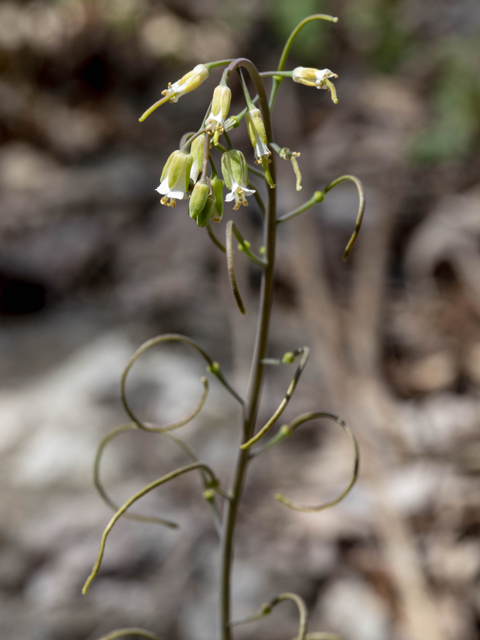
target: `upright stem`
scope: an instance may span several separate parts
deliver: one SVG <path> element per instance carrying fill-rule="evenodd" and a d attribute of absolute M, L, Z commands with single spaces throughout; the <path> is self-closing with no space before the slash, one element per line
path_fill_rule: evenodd
<path fill-rule="evenodd" d="M 254 433 L 264 375 L 264 366 L 261 361 L 267 356 L 269 330 L 272 301 L 276 235 L 276 189 L 269 189 L 267 214 L 265 218 L 264 234 L 265 256 L 267 263 L 263 271 L 257 332 L 246 404 L 244 408 L 242 443 L 248 441 Z M 238 448 L 233 484 L 231 491 L 232 499 L 227 502 L 224 520 L 221 566 L 221 640 L 231 640 L 230 621 L 230 594 L 231 570 L 233 558 L 233 544 L 237 513 L 244 483 L 249 456 L 249 451 Z M 225 72 L 227 76 L 237 67 L 242 66 L 248 71 L 255 85 L 258 94 L 268 140 L 272 141 L 272 132 L 270 112 L 264 86 L 256 68 L 248 59 L 237 59 L 231 63 Z M 275 181 L 275 164 L 273 158 L 270 167 L 272 177 Z"/>

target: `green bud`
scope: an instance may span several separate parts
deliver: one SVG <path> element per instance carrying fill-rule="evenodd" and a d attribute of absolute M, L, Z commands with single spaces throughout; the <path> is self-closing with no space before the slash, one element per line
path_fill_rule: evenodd
<path fill-rule="evenodd" d="M 256 162 L 260 162 L 263 157 L 267 158 L 271 153 L 268 147 L 266 133 L 260 110 L 257 108 L 249 110 L 246 114 L 246 120 L 249 138 L 255 151 Z"/>
<path fill-rule="evenodd" d="M 231 193 L 227 194 L 225 201 L 235 201 L 234 210 L 239 209 L 241 205 L 247 206 L 248 204 L 246 197 L 255 193 L 255 190 L 248 188 L 248 170 L 246 161 L 242 153 L 235 149 L 225 152 L 222 156 L 222 173 L 226 184 Z"/>
<path fill-rule="evenodd" d="M 213 222 L 218 222 L 222 219 L 224 208 L 223 193 L 223 189 L 224 183 L 217 175 L 211 179 L 211 183 L 215 200 L 215 208 L 214 215 L 212 219 Z"/>
<path fill-rule="evenodd" d="M 181 178 L 182 186 L 185 185 L 185 192 L 188 188 L 190 171 L 193 161 L 193 159 L 191 155 L 182 151 L 175 151 L 170 157 L 168 162 L 168 186 L 171 190 L 178 182 Z"/>
<path fill-rule="evenodd" d="M 295 360 L 295 355 L 291 352 L 287 352 L 283 355 L 282 360 L 282 362 L 285 363 L 293 363 Z"/>
<path fill-rule="evenodd" d="M 193 158 L 193 161 L 190 173 L 190 179 L 196 184 L 199 175 L 202 170 L 203 161 L 204 147 L 205 133 L 196 138 L 192 143 L 190 152 Z"/>
<path fill-rule="evenodd" d="M 202 210 L 198 215 L 196 219 L 197 225 L 200 227 L 205 227 L 213 216 L 215 211 L 215 198 L 211 195 L 209 195 L 204 206 Z"/>
<path fill-rule="evenodd" d="M 162 195 L 161 203 L 168 206 L 175 206 L 176 199 L 184 199 L 189 186 L 190 172 L 193 161 L 191 154 L 178 150 L 171 154 L 167 161 L 162 172 L 160 184 L 156 191 Z"/>
<path fill-rule="evenodd" d="M 218 121 L 220 117 L 223 123 L 227 117 L 230 106 L 231 98 L 231 92 L 230 88 L 226 85 L 220 85 L 215 88 L 212 101 L 211 115 Z"/>
<path fill-rule="evenodd" d="M 244 155 L 239 150 L 233 149 L 222 154 L 222 172 L 227 188 L 231 190 L 234 188 L 234 183 L 241 186 L 247 185 L 248 179 L 248 170 L 246 161 Z"/>
<path fill-rule="evenodd" d="M 197 219 L 200 214 L 203 210 L 207 201 L 210 191 L 209 185 L 207 183 L 197 182 L 194 187 L 190 198 L 189 207 L 189 214 L 192 219 Z"/>
<path fill-rule="evenodd" d="M 284 425 L 280 428 L 280 432 L 282 436 L 288 437 L 292 433 L 290 428 L 288 425 Z"/>
<path fill-rule="evenodd" d="M 212 489 L 206 489 L 203 493 L 203 498 L 208 501 L 210 502 L 214 500 L 215 496 L 215 491 Z"/>
<path fill-rule="evenodd" d="M 177 152 L 175 151 L 170 154 L 163 168 L 160 179 L 160 182 L 164 182 L 163 181 L 167 175 L 169 167 L 174 156 Z"/>

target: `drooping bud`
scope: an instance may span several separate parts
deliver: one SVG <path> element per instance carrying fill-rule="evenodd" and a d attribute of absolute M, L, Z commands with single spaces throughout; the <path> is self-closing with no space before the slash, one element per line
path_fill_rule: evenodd
<path fill-rule="evenodd" d="M 203 208 L 196 219 L 197 225 L 200 227 L 205 227 L 215 214 L 215 199 L 213 195 L 209 195 Z"/>
<path fill-rule="evenodd" d="M 293 71 L 292 78 L 295 82 L 319 89 L 325 89 L 330 91 L 332 100 L 336 105 L 338 101 L 335 88 L 333 84 L 329 79 L 332 78 L 338 78 L 338 75 L 327 69 L 320 70 L 313 68 L 296 67 Z"/>
<path fill-rule="evenodd" d="M 169 101 L 173 103 L 177 102 L 180 97 L 194 90 L 207 79 L 209 72 L 206 66 L 202 64 L 199 64 L 180 79 L 174 83 L 169 83 L 168 88 L 162 92 L 163 98 L 150 107 L 140 118 L 140 122 L 144 121 L 154 110 L 166 102 Z"/>
<path fill-rule="evenodd" d="M 161 93 L 170 100 L 169 101 L 174 103 L 177 102 L 180 97 L 198 88 L 209 76 L 209 71 L 203 64 L 199 64 L 177 81 L 174 83 L 168 83 L 168 88 Z"/>
<path fill-rule="evenodd" d="M 225 131 L 225 121 L 228 115 L 231 99 L 231 89 L 226 85 L 218 85 L 214 91 L 210 113 L 206 122 L 206 128 L 209 133 L 214 135 L 214 145 L 218 142 L 219 135 Z"/>
<path fill-rule="evenodd" d="M 155 190 L 162 195 L 161 203 L 168 206 L 174 207 L 176 203 L 175 199 L 184 200 L 189 184 L 190 172 L 193 161 L 192 154 L 177 150 L 171 154 L 166 163 L 162 172 L 159 187 Z"/>
<path fill-rule="evenodd" d="M 261 158 L 270 156 L 271 152 L 267 144 L 267 138 L 264 124 L 262 119 L 261 112 L 258 108 L 253 108 L 255 109 L 248 110 L 245 117 L 247 125 L 248 133 L 251 143 L 255 151 L 256 162 L 261 163 Z"/>
<path fill-rule="evenodd" d="M 252 195 L 256 191 L 248 188 L 248 170 L 246 161 L 244 155 L 238 150 L 233 149 L 222 154 L 222 172 L 226 186 L 232 191 L 225 197 L 227 202 L 235 200 L 234 210 L 237 210 L 242 205 L 249 206 L 245 196 Z"/>
<path fill-rule="evenodd" d="M 213 222 L 220 222 L 222 218 L 224 209 L 223 193 L 223 189 L 224 183 L 217 175 L 211 179 L 211 183 L 215 200 L 215 210 L 212 219 Z"/>
<path fill-rule="evenodd" d="M 210 189 L 209 185 L 205 182 L 197 182 L 194 187 L 190 198 L 189 207 L 189 214 L 192 219 L 197 219 L 200 214 L 204 208 L 208 197 L 210 193 Z"/>
<path fill-rule="evenodd" d="M 204 147 L 205 133 L 199 136 L 192 142 L 190 152 L 193 158 L 192 167 L 190 173 L 190 179 L 196 184 L 199 175 L 202 170 Z"/>

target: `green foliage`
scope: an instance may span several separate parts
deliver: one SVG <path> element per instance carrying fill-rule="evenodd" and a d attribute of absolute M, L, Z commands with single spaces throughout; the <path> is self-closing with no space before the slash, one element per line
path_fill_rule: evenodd
<path fill-rule="evenodd" d="M 436 75 L 431 94 L 432 107 L 434 111 L 433 120 L 429 127 L 415 138 L 412 145 L 412 158 L 419 163 L 430 163 L 465 156 L 472 151 L 474 142 L 480 130 L 480 74 L 478 70 L 480 61 L 480 45 L 477 37 L 461 41 L 457 37 L 439 47 L 438 55 L 430 56 L 438 59 L 435 64 Z"/>
<path fill-rule="evenodd" d="M 291 25 L 300 23 L 306 15 L 328 10 L 327 3 L 316 0 L 302 0 L 300 3 L 293 0 L 270 0 L 268 13 L 273 23 L 278 40 L 281 42 L 286 40 L 292 31 Z M 328 28 L 326 24 L 319 21 L 316 24 L 302 32 L 302 38 L 297 39 L 295 43 L 294 53 L 294 57 L 300 60 L 303 58 L 311 57 L 314 62 L 311 66 L 323 66 L 317 60 L 325 50 L 328 42 Z M 335 7 L 332 7 L 332 12 L 335 13 Z"/>

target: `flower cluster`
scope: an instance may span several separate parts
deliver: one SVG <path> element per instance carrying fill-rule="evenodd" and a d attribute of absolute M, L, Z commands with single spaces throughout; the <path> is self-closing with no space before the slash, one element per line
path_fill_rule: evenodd
<path fill-rule="evenodd" d="M 275 188 L 268 166 L 273 148 L 278 152 L 278 146 L 268 139 L 261 111 L 250 97 L 245 82 L 240 73 L 247 106 L 239 115 L 229 117 L 232 94 L 227 84 L 228 74 L 224 73 L 220 83 L 214 90 L 211 104 L 198 132 L 188 137 L 184 145 L 170 155 L 163 169 L 157 190 L 161 196 L 161 204 L 175 208 L 177 200 L 187 199 L 190 192 L 189 215 L 202 228 L 211 221 L 219 222 L 223 214 L 223 189 L 225 185 L 229 190 L 224 202 L 234 202 L 234 211 L 248 204 L 247 197 L 257 193 L 248 178 L 248 164 L 243 154 L 232 146 L 227 131 L 239 125 L 241 120 L 245 118 L 248 135 L 254 151 L 255 162 L 261 165 L 269 188 Z M 196 89 L 209 75 L 209 68 L 217 63 L 198 65 L 174 84 L 169 83 L 168 88 L 162 93 L 164 97 L 147 110 L 139 120 L 143 121 L 155 108 L 168 101 L 177 102 L 180 97 Z M 284 76 L 291 77 L 295 82 L 330 91 L 333 102 L 338 102 L 334 85 L 329 80 L 338 76 L 328 69 L 319 70 L 311 68 L 298 67 L 291 72 L 284 72 Z M 221 151 L 221 178 L 218 174 L 210 151 L 213 146 Z M 222 134 L 227 144 L 227 149 L 218 142 Z M 212 172 L 207 176 L 209 164 Z"/>

